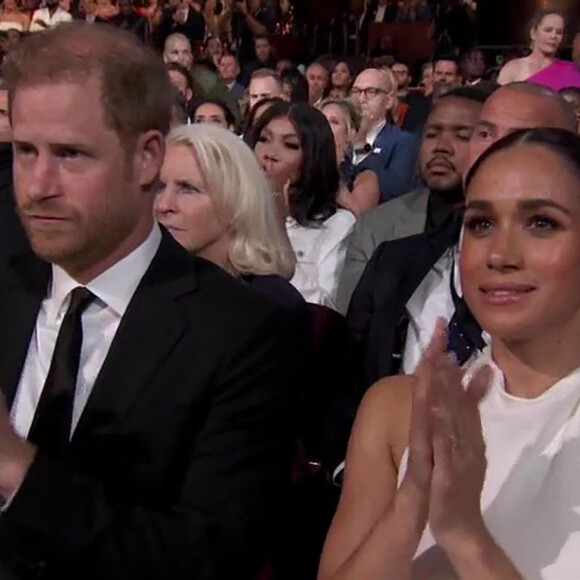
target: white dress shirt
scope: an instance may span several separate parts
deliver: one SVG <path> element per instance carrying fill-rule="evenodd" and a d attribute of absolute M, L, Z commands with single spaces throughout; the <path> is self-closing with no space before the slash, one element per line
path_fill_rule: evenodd
<path fill-rule="evenodd" d="M 447 250 L 435 264 L 414 292 L 406 306 L 409 322 L 402 366 L 403 374 L 411 374 L 415 371 L 425 349 L 431 340 L 438 318 L 444 318 L 448 324 L 453 316 L 455 309 L 450 284 L 451 272 L 454 271 L 454 284 L 458 296 L 462 295 L 458 264 L 458 249 L 456 246 Z"/>
<path fill-rule="evenodd" d="M 355 216 L 347 210 L 339 209 L 335 214 L 318 226 L 305 227 L 298 224 L 295 220 L 288 218 L 286 223 L 288 236 L 297 258 L 296 271 L 290 282 L 303 296 L 306 301 L 322 305 L 336 309 L 336 297 L 339 279 L 344 263 L 347 247 L 347 240 L 356 220 Z"/>
<path fill-rule="evenodd" d="M 36 22 L 38 21 L 42 21 L 47 24 L 48 28 L 52 28 L 60 24 L 71 22 L 72 18 L 71 14 L 60 8 L 57 8 L 52 17 L 48 8 L 41 8 L 34 12 L 30 28 L 30 32 L 46 30 L 46 28 Z"/>
<path fill-rule="evenodd" d="M 366 143 L 371 146 L 371 152 L 366 153 L 358 154 L 353 154 L 353 164 L 357 165 L 361 162 L 372 152 L 375 153 L 380 153 L 380 150 L 374 150 L 374 144 L 378 136 L 386 124 L 386 121 L 382 121 L 371 130 L 368 133 L 366 137 Z"/>
<path fill-rule="evenodd" d="M 376 23 L 382 23 L 384 20 L 385 13 L 387 5 L 382 5 L 384 6 L 378 6 L 374 21 Z"/>
<path fill-rule="evenodd" d="M 82 314 L 83 339 L 74 401 L 71 434 L 74 432 L 123 316 L 143 276 L 154 258 L 161 241 L 161 233 L 157 223 L 145 242 L 127 256 L 85 286 L 97 297 Z M 36 326 L 29 347 L 11 413 L 11 420 L 16 432 L 23 438 L 27 437 L 49 370 L 59 331 L 70 302 L 71 291 L 80 285 L 58 266 L 53 265 L 51 283 L 47 297 L 43 301 L 37 317 Z"/>

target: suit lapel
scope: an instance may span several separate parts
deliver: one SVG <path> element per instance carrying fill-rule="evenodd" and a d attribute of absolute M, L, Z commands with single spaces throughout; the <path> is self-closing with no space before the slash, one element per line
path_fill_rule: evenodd
<path fill-rule="evenodd" d="M 0 384 L 8 406 L 12 405 L 35 326 L 38 313 L 43 299 L 45 298 L 50 280 L 51 268 L 49 264 L 37 258 L 33 253 L 16 256 L 11 259 L 8 277 L 2 281 L 2 299 L 0 303 L 0 318 L 2 322 L 0 333 L 1 346 L 0 351 Z"/>
<path fill-rule="evenodd" d="M 424 231 L 427 215 L 427 208 L 429 196 L 428 190 L 421 190 L 402 197 L 401 201 L 405 203 L 405 211 L 401 211 L 399 219 L 395 222 L 395 238 L 402 238 L 418 234 Z"/>
<path fill-rule="evenodd" d="M 165 234 L 160 248 L 134 295 L 120 324 L 73 437 L 73 442 L 82 439 L 83 434 L 93 432 L 101 426 L 110 422 L 111 417 L 118 419 L 131 409 L 134 402 L 188 328 L 190 321 L 180 310 L 179 299 L 195 290 L 197 286 L 192 259 Z"/>

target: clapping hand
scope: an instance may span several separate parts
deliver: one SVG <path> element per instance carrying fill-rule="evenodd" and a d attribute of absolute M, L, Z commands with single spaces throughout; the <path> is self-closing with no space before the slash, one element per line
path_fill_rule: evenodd
<path fill-rule="evenodd" d="M 427 517 L 436 540 L 443 549 L 450 550 L 486 531 L 481 512 L 480 501 L 486 470 L 485 445 L 482 434 L 478 405 L 487 390 L 490 374 L 489 368 L 485 367 L 475 374 L 467 388 L 463 387 L 463 372 L 456 363 L 453 356 L 446 352 L 447 338 L 444 321 L 439 321 L 433 339 L 428 347 L 416 372 L 417 382 L 413 396 L 413 400 L 408 467 L 401 489 L 410 494 L 421 507 L 426 522 Z"/>

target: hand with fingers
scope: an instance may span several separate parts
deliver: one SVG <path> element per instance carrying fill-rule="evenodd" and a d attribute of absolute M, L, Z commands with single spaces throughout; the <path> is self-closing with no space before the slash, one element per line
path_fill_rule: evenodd
<path fill-rule="evenodd" d="M 480 498 L 486 471 L 485 445 L 482 434 L 478 405 L 487 390 L 489 379 L 489 369 L 485 367 L 475 374 L 467 388 L 463 387 L 463 371 L 457 364 L 452 354 L 446 353 L 447 337 L 445 322 L 441 320 L 416 372 L 417 381 L 413 398 L 408 467 L 401 489 L 415 498 L 417 503 L 421 504 L 437 541 L 442 548 L 454 548 L 457 544 L 485 531 L 480 505 Z"/>
<path fill-rule="evenodd" d="M 487 391 L 490 377 L 490 367 L 484 367 L 477 372 L 464 389 L 463 372 L 449 354 L 440 359 L 434 379 L 435 395 L 430 414 L 431 418 L 433 462 L 430 497 L 430 525 L 437 543 L 445 550 L 453 550 L 488 534 L 481 511 L 481 496 L 487 466 L 485 448 L 479 411 L 479 404 Z"/>

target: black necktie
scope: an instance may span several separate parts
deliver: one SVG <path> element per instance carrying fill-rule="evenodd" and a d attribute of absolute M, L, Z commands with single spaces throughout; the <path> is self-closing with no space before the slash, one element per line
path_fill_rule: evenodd
<path fill-rule="evenodd" d="M 455 287 L 455 261 L 454 259 L 451 271 L 450 288 L 451 294 L 455 308 L 454 314 L 448 325 L 448 351 L 454 353 L 459 364 L 462 365 L 466 363 L 476 349 L 482 349 L 485 345 L 481 334 L 481 330 L 478 324 L 469 310 L 464 300 L 458 296 Z"/>
<path fill-rule="evenodd" d="M 28 438 L 32 442 L 38 444 L 44 449 L 58 453 L 64 451 L 69 444 L 75 390 L 79 366 L 81 347 L 83 338 L 81 317 L 83 312 L 95 297 L 87 288 L 77 287 L 72 292 L 69 306 L 59 331 L 48 375 L 37 407 Z"/>

